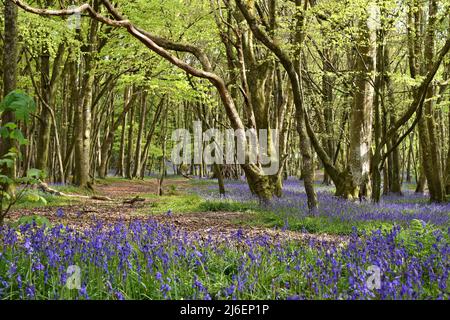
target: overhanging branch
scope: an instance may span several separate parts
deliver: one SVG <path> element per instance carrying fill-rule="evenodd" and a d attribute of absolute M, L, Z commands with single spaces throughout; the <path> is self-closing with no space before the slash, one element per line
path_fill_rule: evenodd
<path fill-rule="evenodd" d="M 114 20 L 106 17 L 98 13 L 88 4 L 84 4 L 76 8 L 72 9 L 53 10 L 34 8 L 19 0 L 9 0 L 27 12 L 45 16 L 66 16 L 87 11 L 92 18 L 111 26 L 126 28 L 129 33 L 136 38 L 151 50 L 174 65 L 193 76 L 209 80 L 217 89 L 224 104 L 225 109 L 234 129 L 240 129 L 244 128 L 238 112 L 226 87 L 224 80 L 216 74 L 209 71 L 210 69 L 207 64 L 204 70 L 196 68 L 174 56 L 161 45 L 170 46 L 175 44 L 161 38 L 155 37 L 134 25 L 128 20 Z M 113 6 L 108 1 L 103 0 L 103 2 L 113 17 L 121 18 L 121 16 Z M 180 47 L 180 51 L 186 51 L 186 46 Z"/>

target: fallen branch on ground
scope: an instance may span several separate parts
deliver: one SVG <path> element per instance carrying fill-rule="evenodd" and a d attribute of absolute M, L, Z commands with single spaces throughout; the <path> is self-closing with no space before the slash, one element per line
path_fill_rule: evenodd
<path fill-rule="evenodd" d="M 137 202 L 144 202 L 145 200 L 145 199 L 138 196 L 135 197 L 131 199 L 125 199 L 123 202 L 123 204 L 128 204 L 133 205 Z"/>
<path fill-rule="evenodd" d="M 191 179 L 193 177 L 189 175 L 181 171 L 182 172 L 180 172 L 183 177 L 187 179 Z"/>
<path fill-rule="evenodd" d="M 48 193 L 53 195 L 60 196 L 78 198 L 88 199 L 106 201 L 114 201 L 110 198 L 105 196 L 92 195 L 92 196 L 83 195 L 71 194 L 67 194 L 63 192 L 57 190 L 50 187 L 44 182 L 40 181 L 38 185 L 38 188 L 45 193 Z"/>

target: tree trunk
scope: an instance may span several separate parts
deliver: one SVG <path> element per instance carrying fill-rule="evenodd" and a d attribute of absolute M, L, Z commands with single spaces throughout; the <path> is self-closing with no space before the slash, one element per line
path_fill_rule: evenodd
<path fill-rule="evenodd" d="M 413 135 L 411 133 L 409 141 L 409 145 L 407 153 L 406 168 L 406 181 L 407 183 L 411 183 L 412 179 L 411 178 L 411 166 L 413 151 L 413 142 L 412 144 L 413 139 Z"/>
<path fill-rule="evenodd" d="M 434 95 L 434 85 L 429 85 L 426 96 L 427 100 L 424 104 L 423 116 L 419 121 L 419 134 L 422 151 L 422 165 L 427 179 L 430 196 L 430 201 L 435 202 L 445 202 L 445 194 L 443 177 L 443 173 L 441 165 L 440 156 L 441 152 L 436 132 L 435 113 L 433 109 L 434 105 L 433 97 Z M 424 53 L 427 70 L 431 69 L 433 65 L 434 55 L 436 24 L 437 4 L 437 0 L 429 0 L 429 19 L 427 32 L 425 38 L 425 48 Z"/>
<path fill-rule="evenodd" d="M 81 100 L 78 104 L 77 115 L 76 132 L 75 155 L 75 183 L 81 187 L 90 187 L 90 151 L 91 145 L 92 107 L 93 93 L 96 65 L 95 55 L 97 42 L 98 21 L 91 19 L 87 43 L 82 47 L 83 57 L 83 70 L 81 90 Z M 98 9 L 98 1 L 94 1 L 94 9 Z"/>
<path fill-rule="evenodd" d="M 128 179 L 132 179 L 132 175 L 133 153 L 133 141 L 134 119 L 134 106 L 132 106 L 130 111 L 129 120 L 128 130 L 127 147 L 126 163 L 125 168 L 125 177 Z"/>
<path fill-rule="evenodd" d="M 330 59 L 331 59 L 330 54 L 329 55 L 330 50 L 324 47 L 323 52 L 322 62 L 323 70 L 322 83 L 322 87 L 323 95 L 322 100 L 324 111 L 324 124 L 326 136 L 325 143 L 325 149 L 329 157 L 332 158 L 335 152 L 334 139 L 333 141 L 334 131 L 333 127 L 334 125 L 333 98 L 333 81 L 329 74 L 332 70 Z M 327 185 L 331 185 L 331 179 L 325 169 L 324 174 L 323 183 Z"/>
<path fill-rule="evenodd" d="M 225 188 L 223 175 L 221 165 L 217 164 L 213 164 L 214 174 L 218 180 L 219 191 L 220 195 L 224 196 L 225 194 Z"/>
<path fill-rule="evenodd" d="M 40 59 L 41 77 L 41 91 L 42 103 L 40 116 L 39 123 L 40 124 L 37 142 L 36 168 L 42 170 L 47 170 L 49 152 L 51 128 L 50 113 L 47 106 L 50 105 L 50 56 L 45 43 L 44 45 Z"/>
<path fill-rule="evenodd" d="M 3 92 L 4 96 L 16 89 L 17 75 L 17 57 L 18 53 L 17 32 L 17 9 L 16 5 L 9 1 L 4 2 L 4 21 L 3 68 Z M 9 138 L 0 138 L 0 158 L 7 154 L 12 147 L 14 147 L 14 141 Z M 14 113 L 10 111 L 3 111 L 1 118 L 1 124 L 3 125 L 9 122 L 14 122 L 15 118 Z M 0 172 L 12 178 L 15 178 L 15 166 L 8 168 L 6 165 L 0 168 Z M 1 186 L 2 191 L 12 194 L 14 193 L 14 187 L 10 184 L 6 186 Z"/>
<path fill-rule="evenodd" d="M 113 144 L 116 131 L 122 125 L 121 145 L 120 148 L 119 159 L 118 174 L 122 175 L 124 171 L 123 170 L 124 165 L 121 164 L 124 157 L 124 151 L 125 135 L 126 115 L 133 104 L 135 95 L 132 95 L 132 91 L 130 91 L 130 88 L 125 88 L 124 95 L 124 107 L 122 111 L 116 120 L 112 119 L 111 128 L 106 136 L 106 138 L 101 147 L 101 160 L 98 172 L 99 178 L 105 178 L 106 173 L 107 169 L 107 163 L 109 159 L 109 154 Z M 112 105 L 113 110 L 115 105 Z"/>
<path fill-rule="evenodd" d="M 125 114 L 123 118 L 122 119 L 122 127 L 120 145 L 119 155 L 118 164 L 118 168 L 117 175 L 119 175 L 123 177 L 125 177 L 125 152 L 126 132 L 126 127 L 128 114 Z"/>
<path fill-rule="evenodd" d="M 447 150 L 446 169 L 446 193 L 448 195 L 450 195 L 450 112 L 448 112 L 448 141 L 447 146 L 448 150 Z"/>
<path fill-rule="evenodd" d="M 392 84 L 390 72 L 391 72 L 390 63 L 390 53 L 389 46 L 385 45 L 384 48 L 384 57 L 383 61 L 384 67 L 384 83 L 386 87 L 388 107 L 387 109 L 389 114 L 389 122 L 392 126 L 396 123 L 395 108 L 394 90 Z M 390 161 L 389 166 L 389 191 L 397 194 L 401 194 L 400 156 L 399 151 L 397 145 L 389 156 Z M 396 143 L 399 137 L 398 133 L 396 133 L 391 136 L 390 142 L 392 146 Z"/>
<path fill-rule="evenodd" d="M 352 105 L 350 130 L 349 167 L 352 178 L 351 188 L 353 189 L 349 194 L 367 197 L 371 197 L 370 168 L 370 159 L 371 153 L 373 97 L 374 92 L 373 85 L 375 79 L 373 77 L 376 65 L 376 47 L 375 8 L 372 3 L 368 10 L 367 19 L 360 21 L 361 35 L 357 47 L 358 55 L 356 65 L 357 70 L 356 81 L 355 79 L 357 89 L 354 95 L 354 100 Z"/>
<path fill-rule="evenodd" d="M 133 177 L 137 177 L 139 173 L 140 175 L 142 163 L 141 158 L 141 153 L 142 148 L 141 146 L 142 142 L 142 138 L 144 130 L 147 110 L 147 91 L 143 89 L 141 100 L 141 105 L 139 125 L 137 137 L 137 139 L 135 151 L 135 164 L 133 173 Z"/>

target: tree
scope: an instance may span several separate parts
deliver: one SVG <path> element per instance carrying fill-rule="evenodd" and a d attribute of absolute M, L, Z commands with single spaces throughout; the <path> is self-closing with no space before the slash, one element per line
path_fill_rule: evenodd
<path fill-rule="evenodd" d="M 5 97 L 11 92 L 16 89 L 17 79 L 17 66 L 16 62 L 18 54 L 17 33 L 17 8 L 12 2 L 6 1 L 4 8 L 4 39 L 3 62 L 3 92 Z M 14 139 L 8 136 L 4 136 L 0 141 L 0 157 L 3 157 L 11 151 L 15 147 L 14 143 Z M 5 109 L 1 116 L 1 124 L 11 123 L 15 123 L 15 113 L 9 109 Z M 4 165 L 0 168 L 2 173 L 12 178 L 15 178 L 15 165 L 8 166 Z M 13 184 L 3 185 L 7 187 L 6 192 L 10 192 L 11 196 L 14 192 Z"/>

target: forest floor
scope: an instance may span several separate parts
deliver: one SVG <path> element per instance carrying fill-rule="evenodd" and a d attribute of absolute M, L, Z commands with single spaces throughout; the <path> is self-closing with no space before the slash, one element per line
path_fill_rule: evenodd
<path fill-rule="evenodd" d="M 313 233 L 287 230 L 253 223 L 257 220 L 256 213 L 250 210 L 235 208 L 231 211 L 225 211 L 215 208 L 211 210 L 201 205 L 202 200 L 196 195 L 189 191 L 194 188 L 211 187 L 211 183 L 207 182 L 199 185 L 186 178 L 175 177 L 164 180 L 164 196 L 157 196 L 157 179 L 131 180 L 113 178 L 97 181 L 94 194 L 109 197 L 114 201 L 107 201 L 77 198 L 55 199 L 51 197 L 47 205 L 38 206 L 26 205 L 20 205 L 10 213 L 8 218 L 10 222 L 18 221 L 24 217 L 45 217 L 52 225 L 60 223 L 75 228 L 85 228 L 97 223 L 128 223 L 134 220 L 153 219 L 163 224 L 169 224 L 182 231 L 199 234 L 201 238 L 207 239 L 209 237 L 217 241 L 231 238 L 239 232 L 250 238 L 263 236 L 272 241 L 295 241 L 301 242 L 313 240 L 322 243 L 338 243 L 347 242 L 349 236 L 323 233 Z M 79 189 L 62 186 L 52 186 L 64 192 L 84 194 Z M 123 202 L 138 197 L 146 200 L 132 205 Z"/>

